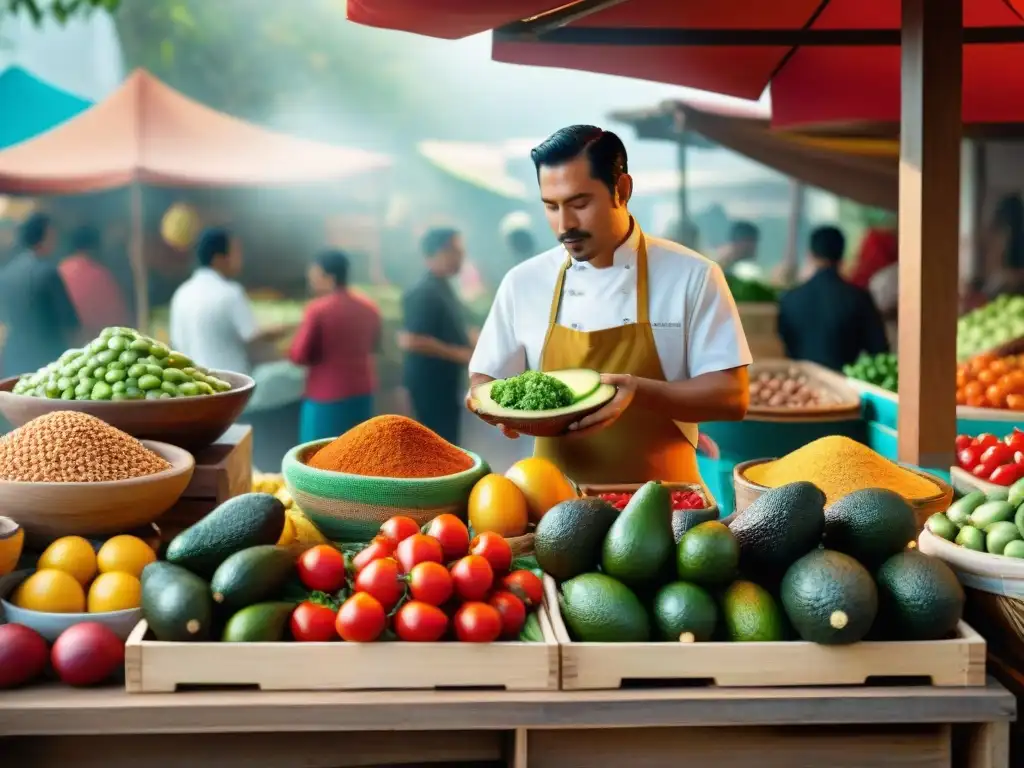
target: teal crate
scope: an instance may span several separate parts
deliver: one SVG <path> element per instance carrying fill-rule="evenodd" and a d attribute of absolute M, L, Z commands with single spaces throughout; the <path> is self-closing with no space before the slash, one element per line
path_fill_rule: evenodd
<path fill-rule="evenodd" d="M 847 377 L 847 384 L 861 395 L 862 415 L 866 421 L 878 423 L 895 430 L 898 422 L 898 396 L 895 394 L 874 385 L 855 379 Z"/>
<path fill-rule="evenodd" d="M 896 430 L 884 424 L 871 421 L 866 423 L 867 437 L 867 445 L 882 456 L 892 461 L 897 461 L 898 453 L 898 439 Z"/>

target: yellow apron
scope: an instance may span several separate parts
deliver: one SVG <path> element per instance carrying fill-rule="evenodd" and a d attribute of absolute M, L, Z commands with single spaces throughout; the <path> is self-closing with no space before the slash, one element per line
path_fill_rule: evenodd
<path fill-rule="evenodd" d="M 590 435 L 580 437 L 536 438 L 535 455 L 551 460 L 576 482 L 585 484 L 638 483 L 654 480 L 701 483 L 696 457 L 697 427 L 692 424 L 680 424 L 658 413 L 631 404 L 613 425 Z M 593 332 L 578 331 L 556 324 L 566 273 L 573 261 L 568 255 L 558 278 L 550 311 L 549 323 L 539 368 L 544 371 L 578 368 L 592 369 L 602 373 L 623 374 L 664 381 L 665 377 L 657 351 L 649 318 L 647 253 L 645 236 L 641 232 L 636 264 L 637 298 L 636 322 Z"/>

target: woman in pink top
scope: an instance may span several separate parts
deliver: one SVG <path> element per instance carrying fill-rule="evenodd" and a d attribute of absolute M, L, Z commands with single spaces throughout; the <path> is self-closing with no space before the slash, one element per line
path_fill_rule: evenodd
<path fill-rule="evenodd" d="M 131 319 L 120 288 L 111 271 L 96 259 L 101 249 L 101 239 L 98 231 L 95 227 L 84 225 L 72 232 L 71 240 L 72 254 L 59 264 L 58 269 L 79 319 L 83 334 L 91 340 L 106 327 L 131 325 Z"/>
<path fill-rule="evenodd" d="M 348 290 L 349 260 L 341 251 L 328 251 L 319 255 L 308 271 L 309 287 L 315 298 L 306 307 L 302 322 L 292 343 L 289 356 L 292 362 L 309 368 L 306 389 L 300 417 L 300 442 L 336 437 L 373 416 L 373 397 L 376 386 L 374 354 L 380 349 L 381 321 L 379 310 L 371 301 Z"/>

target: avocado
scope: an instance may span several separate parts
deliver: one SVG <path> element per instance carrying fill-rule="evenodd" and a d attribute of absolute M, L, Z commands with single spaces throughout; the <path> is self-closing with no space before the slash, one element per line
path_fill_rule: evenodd
<path fill-rule="evenodd" d="M 955 524 L 960 527 L 969 523 L 970 514 L 987 500 L 984 492 L 980 491 L 974 491 L 965 495 L 953 503 L 946 512 L 946 516 Z"/>
<path fill-rule="evenodd" d="M 672 513 L 670 492 L 665 486 L 657 482 L 648 482 L 639 488 L 633 495 L 625 508 L 613 523 L 604 540 L 601 563 L 603 572 L 633 587 L 649 585 L 667 572 L 675 554 L 675 543 L 671 525 Z"/>
<path fill-rule="evenodd" d="M 811 483 L 801 481 L 767 490 L 733 520 L 729 526 L 739 545 L 741 569 L 752 574 L 780 577 L 791 564 L 806 553 L 819 546 L 825 523 L 824 514 L 825 494 Z"/>
<path fill-rule="evenodd" d="M 894 554 L 902 550 L 917 536 L 917 526 L 914 511 L 903 497 L 891 490 L 871 488 L 853 492 L 839 499 L 825 510 L 825 526 L 823 543 L 826 548 L 847 554 L 871 569 L 876 567 Z"/>
<path fill-rule="evenodd" d="M 884 633 L 893 639 L 906 640 L 935 640 L 947 637 L 954 630 L 961 619 L 965 600 L 965 593 L 955 574 L 946 563 L 915 550 L 909 550 L 893 556 L 884 563 L 876 574 L 879 600 L 878 620 Z"/>
<path fill-rule="evenodd" d="M 157 561 L 147 565 L 141 575 L 141 604 L 143 615 L 155 637 L 160 641 L 175 642 L 204 641 L 210 639 L 213 616 L 213 604 L 208 583 L 184 568 L 162 561 Z"/>
<path fill-rule="evenodd" d="M 1015 516 L 1016 509 L 1006 501 L 996 500 L 986 502 L 977 507 L 969 516 L 970 525 L 983 530 L 993 523 L 1003 521 L 1012 521 Z"/>
<path fill-rule="evenodd" d="M 261 545 L 248 548 L 229 556 L 216 570 L 210 584 L 214 601 L 230 609 L 235 610 L 278 596 L 280 591 L 294 572 L 295 558 L 287 548 L 270 545 Z"/>
<path fill-rule="evenodd" d="M 281 642 L 296 604 L 288 602 L 265 602 L 255 604 L 242 609 L 236 613 L 228 620 L 221 638 L 222 642 Z"/>
<path fill-rule="evenodd" d="M 566 580 L 595 569 L 600 562 L 604 537 L 620 512 L 604 500 L 597 498 L 581 498 L 564 501 L 549 510 L 536 526 L 534 545 L 535 556 L 541 569 L 559 581 Z"/>
<path fill-rule="evenodd" d="M 954 541 L 959 530 L 956 524 L 951 521 L 948 516 L 941 512 L 937 512 L 929 517 L 926 523 L 926 528 L 933 534 L 949 541 Z"/>
<path fill-rule="evenodd" d="M 195 524 L 177 535 L 169 544 L 166 554 L 167 561 L 181 566 L 205 578 L 211 578 L 216 570 L 230 555 L 252 546 L 276 544 L 284 528 L 285 508 L 281 501 L 272 495 L 264 493 L 247 493 L 227 500 Z"/>
<path fill-rule="evenodd" d="M 870 573 L 855 559 L 841 552 L 823 549 L 809 553 L 794 563 L 785 574 L 781 586 L 781 597 L 784 609 L 796 631 L 803 640 L 825 645 L 852 644 L 863 639 L 871 629 L 878 611 L 878 592 Z"/>
<path fill-rule="evenodd" d="M 644 642 L 650 638 L 650 624 L 648 616 L 638 597 L 624 584 L 609 576 L 599 573 L 586 573 L 563 583 L 561 587 L 560 607 L 567 626 L 577 640 L 583 642 Z"/>
<path fill-rule="evenodd" d="M 694 584 L 678 581 L 666 585 L 659 590 L 654 598 L 652 612 L 655 626 L 661 639 L 668 641 L 685 642 L 703 642 L 710 641 L 714 634 L 718 619 L 718 612 L 714 599 L 702 588 Z"/>
<path fill-rule="evenodd" d="M 680 579 L 704 586 L 712 586 L 730 583 L 735 578 L 739 559 L 739 546 L 733 534 L 727 526 L 717 521 L 710 521 L 696 526 L 685 533 L 678 544 L 677 553 L 677 571 Z"/>
<path fill-rule="evenodd" d="M 767 642 L 782 641 L 784 637 L 784 624 L 783 617 L 775 601 L 767 590 L 752 582 L 746 581 L 735 581 L 727 588 L 722 597 L 722 612 L 724 620 L 727 640 L 734 642 Z"/>

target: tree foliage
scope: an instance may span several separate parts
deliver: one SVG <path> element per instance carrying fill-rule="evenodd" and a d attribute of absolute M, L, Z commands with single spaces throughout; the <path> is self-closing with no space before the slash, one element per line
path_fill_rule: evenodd
<path fill-rule="evenodd" d="M 97 10 L 111 12 L 116 11 L 121 0 L 0 0 L 0 19 L 5 15 L 29 15 L 37 25 L 49 16 L 62 23 L 75 16 L 90 13 Z"/>

